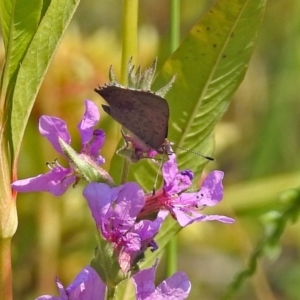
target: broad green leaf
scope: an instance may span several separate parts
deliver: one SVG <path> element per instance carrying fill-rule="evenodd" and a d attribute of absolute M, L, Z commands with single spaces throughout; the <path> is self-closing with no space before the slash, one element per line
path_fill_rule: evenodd
<path fill-rule="evenodd" d="M 245 75 L 254 46 L 257 34 L 262 18 L 266 0 L 221 0 L 205 14 L 201 21 L 194 26 L 178 48 L 165 63 L 154 84 L 153 90 L 157 90 L 168 82 L 175 73 L 177 78 L 172 88 L 166 96 L 170 107 L 169 133 L 168 139 L 176 145 L 207 155 L 212 155 L 214 142 L 213 135 L 214 128 L 228 107 L 231 97 L 238 87 Z M 151 190 L 157 169 L 152 163 L 139 162 L 132 167 L 130 180 L 135 180 L 144 188 Z M 201 157 L 191 153 L 178 150 L 174 147 L 178 155 L 178 162 L 181 169 L 189 168 L 195 172 L 197 180 L 200 176 L 203 168 L 207 161 Z"/>
<path fill-rule="evenodd" d="M 17 75 L 15 87 L 11 100 L 13 103 L 11 114 L 11 123 L 12 149 L 15 158 L 18 154 L 27 121 L 39 88 L 54 54 L 65 31 L 79 3 L 79 0 L 69 0 L 65 1 L 59 0 L 52 0 L 47 9 L 28 48 Z"/>
<path fill-rule="evenodd" d="M 178 145 L 208 155 L 212 154 L 210 146 L 214 128 L 228 107 L 231 97 L 238 87 L 245 75 L 254 46 L 257 34 L 263 15 L 266 0 L 236 0 L 230 1 L 220 0 L 204 17 L 199 23 L 195 25 L 177 50 L 165 64 L 162 71 L 157 79 L 156 84 L 164 83 L 173 73 L 177 74 L 177 80 L 167 96 L 171 111 L 169 139 Z M 195 155 L 179 151 L 179 164 L 181 168 L 190 168 L 199 176 L 206 161 Z"/>

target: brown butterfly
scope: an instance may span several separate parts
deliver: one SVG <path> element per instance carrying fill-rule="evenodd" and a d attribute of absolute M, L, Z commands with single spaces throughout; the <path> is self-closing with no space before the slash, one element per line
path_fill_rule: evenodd
<path fill-rule="evenodd" d="M 150 150 L 154 150 L 161 154 L 170 152 L 170 143 L 166 140 L 168 133 L 169 105 L 165 99 L 149 91 L 135 90 L 112 85 L 108 85 L 103 87 L 98 87 L 95 91 L 106 100 L 109 105 L 102 105 L 104 111 L 124 127 L 132 133 L 133 139 L 137 138 L 137 142 L 142 151 L 146 152 Z"/>

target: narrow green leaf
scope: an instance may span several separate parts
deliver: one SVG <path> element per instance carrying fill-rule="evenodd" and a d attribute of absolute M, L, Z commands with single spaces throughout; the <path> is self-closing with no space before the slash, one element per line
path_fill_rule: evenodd
<path fill-rule="evenodd" d="M 34 0 L 30 1 L 24 0 L 4 0 L 0 2 L 0 10 L 1 24 L 5 49 L 5 59 L 2 76 L 2 80 L 1 95 L 5 94 L 8 83 L 12 85 L 14 82 L 10 81 L 19 67 L 23 58 L 40 20 L 40 14 L 43 0 Z"/>
<path fill-rule="evenodd" d="M 0 2 L 0 13 L 1 27 L 4 44 L 5 49 L 7 52 L 8 45 L 8 41 L 9 37 L 10 27 L 12 16 L 13 8 L 12 10 L 13 5 L 13 1 L 5 0 L 1 1 Z"/>
<path fill-rule="evenodd" d="M 11 115 L 12 150 L 15 158 L 18 154 L 27 121 L 35 99 L 39 88 L 49 66 L 50 62 L 69 23 L 79 3 L 79 0 L 68 0 L 64 1 L 58 0 L 52 0 L 29 46 L 18 73 L 15 86 L 11 100 L 13 104 Z"/>

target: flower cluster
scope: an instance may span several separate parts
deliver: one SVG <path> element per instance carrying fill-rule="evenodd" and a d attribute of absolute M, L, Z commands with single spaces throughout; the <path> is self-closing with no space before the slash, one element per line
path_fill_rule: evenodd
<path fill-rule="evenodd" d="M 119 186 L 114 185 L 113 181 L 107 172 L 101 168 L 104 158 L 99 154 L 105 139 L 104 131 L 93 127 L 98 123 L 100 116 L 98 109 L 94 103 L 87 100 L 85 104 L 85 112 L 78 126 L 82 141 L 82 149 L 78 154 L 70 146 L 71 139 L 66 124 L 63 120 L 45 115 L 40 118 L 39 127 L 40 133 L 48 139 L 56 151 L 65 157 L 69 163 L 69 167 L 65 168 L 55 162 L 48 173 L 26 179 L 16 181 L 11 185 L 18 192 L 47 191 L 57 196 L 63 194 L 70 185 L 75 183 L 82 178 L 89 182 L 83 192 L 95 222 L 98 234 L 98 244 L 90 267 L 85 267 L 66 289 L 58 279 L 56 282 L 60 293 L 60 297 L 48 296 L 42 296 L 36 299 L 105 299 L 108 291 L 113 290 L 123 281 L 131 277 L 134 282 L 136 294 L 136 299 L 184 299 L 188 296 L 191 286 L 189 281 L 184 273 L 179 272 L 162 282 L 159 286 L 155 288 L 154 281 L 157 262 L 149 269 L 139 270 L 138 264 L 144 256 L 144 252 L 149 248 L 153 252 L 159 247 L 154 240 L 163 222 L 169 213 L 183 227 L 195 222 L 213 220 L 231 224 L 234 220 L 225 216 L 213 215 L 208 216 L 198 212 L 206 206 L 212 206 L 220 202 L 223 196 L 222 178 L 224 174 L 220 171 L 213 171 L 207 176 L 198 192 L 188 192 L 194 176 L 191 170 L 178 171 L 175 154 L 168 155 L 168 160 L 163 164 L 162 171 L 164 182 L 162 189 L 150 194 L 145 195 L 141 187 L 132 181 Z M 153 214 L 155 218 L 149 219 Z"/>
<path fill-rule="evenodd" d="M 63 167 L 56 161 L 49 165 L 50 172 L 34 177 L 13 182 L 11 187 L 19 192 L 49 192 L 56 196 L 62 195 L 70 185 L 75 185 L 79 180 L 83 179 L 88 182 L 83 191 L 83 195 L 86 199 L 97 229 L 97 246 L 90 266 L 85 267 L 68 287 L 64 288 L 63 284 L 57 279 L 56 283 L 60 293 L 59 297 L 46 295 L 36 298 L 42 300 L 50 299 L 54 300 L 81 299 L 85 300 L 102 299 L 114 299 L 116 289 L 121 282 L 129 279 L 133 280 L 137 300 L 160 299 L 186 299 L 191 289 L 190 281 L 184 273 L 178 272 L 155 287 L 155 275 L 157 260 L 151 268 L 139 270 L 139 263 L 145 256 L 145 250 L 157 251 L 158 246 L 155 239 L 164 221 L 169 214 L 183 227 L 195 222 L 215 220 L 226 223 L 235 222 L 231 218 L 219 215 L 206 215 L 199 212 L 207 206 L 214 206 L 223 199 L 223 190 L 222 181 L 224 173 L 220 171 L 213 171 L 205 178 L 199 191 L 195 192 L 189 192 L 194 176 L 191 170 L 179 171 L 176 161 L 176 157 L 168 143 L 168 160 L 162 165 L 162 172 L 164 183 L 161 189 L 149 194 L 145 194 L 142 188 L 135 182 L 130 182 L 117 186 L 107 171 L 101 167 L 105 160 L 100 153 L 105 141 L 105 133 L 100 129 L 94 128 L 101 118 L 97 106 L 91 101 L 85 100 L 85 112 L 78 126 L 82 144 L 82 149 L 78 153 L 70 146 L 71 138 L 65 122 L 59 118 L 48 116 L 41 116 L 39 123 L 39 132 L 48 139 L 56 151 L 66 158 L 69 167 Z M 131 136 L 124 136 L 125 142 L 131 142 L 132 149 L 122 149 L 130 152 L 129 155 L 137 161 L 141 158 L 150 158 L 158 152 L 153 149 L 140 149 Z M 131 81 L 140 82 L 141 78 L 132 77 Z M 149 78 L 153 76 L 150 69 Z"/>

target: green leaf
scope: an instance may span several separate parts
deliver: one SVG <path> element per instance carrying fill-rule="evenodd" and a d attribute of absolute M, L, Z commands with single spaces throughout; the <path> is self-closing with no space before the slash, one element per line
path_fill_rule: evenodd
<path fill-rule="evenodd" d="M 157 90 L 168 82 L 174 74 L 178 75 L 171 89 L 166 96 L 170 107 L 169 140 L 179 146 L 210 156 L 212 155 L 214 146 L 213 131 L 216 124 L 220 119 L 228 107 L 231 97 L 238 87 L 245 75 L 254 46 L 257 34 L 263 15 L 266 0 L 220 0 L 214 7 L 207 12 L 201 21 L 194 26 L 178 48 L 165 63 L 154 84 L 153 90 Z M 130 180 L 135 180 L 145 189 L 152 190 L 157 169 L 152 163 L 139 162 L 132 167 Z M 177 150 L 175 145 L 175 149 L 178 154 L 178 162 L 181 169 L 189 168 L 195 172 L 197 181 L 207 161 L 201 157 L 184 151 Z"/>
<path fill-rule="evenodd" d="M 3 38 L 6 55 L 2 76 L 2 93 L 5 93 L 7 86 L 16 72 L 19 67 L 24 55 L 40 21 L 40 13 L 42 6 L 42 0 L 34 0 L 30 1 L 22 0 L 4 0 L 0 2 L 0 8 L 1 26 L 3 34 Z"/>
<path fill-rule="evenodd" d="M 23 60 L 17 74 L 14 89 L 7 101 L 13 104 L 11 112 L 11 133 L 13 158 L 18 155 L 22 139 L 27 121 L 40 86 L 54 54 L 71 19 L 79 3 L 79 0 L 52 0 L 48 6 L 47 10 L 43 11 L 44 15 L 29 45 Z M 45 10 L 46 4 L 42 8 Z"/>
<path fill-rule="evenodd" d="M 190 149 L 201 152 L 208 155 L 212 154 L 210 141 L 215 126 L 226 110 L 233 94 L 243 79 L 245 75 L 254 46 L 257 34 L 262 18 L 266 0 L 235 0 L 231 1 L 221 0 L 209 11 L 199 23 L 195 25 L 177 50 L 166 62 L 156 82 L 157 86 L 163 84 L 172 74 L 177 73 L 177 80 L 167 96 L 171 111 L 169 139 L 178 145 Z M 179 157 L 179 165 L 183 168 L 190 168 L 197 173 L 201 173 L 203 166 L 206 162 L 200 157 L 187 153 L 180 152 Z"/>

